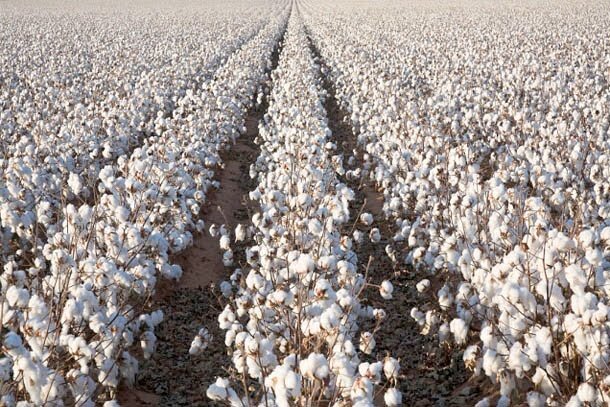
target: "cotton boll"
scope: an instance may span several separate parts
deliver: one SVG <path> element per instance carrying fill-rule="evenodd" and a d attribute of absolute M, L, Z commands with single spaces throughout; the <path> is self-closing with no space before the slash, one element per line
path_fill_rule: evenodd
<path fill-rule="evenodd" d="M 225 267 L 229 267 L 233 265 L 233 260 L 234 256 L 233 255 L 233 251 L 229 249 L 223 255 L 223 264 Z"/>
<path fill-rule="evenodd" d="M 189 351 L 189 355 L 199 355 L 207 348 L 209 343 L 211 339 L 211 336 L 206 328 L 201 328 L 198 333 L 195 337 L 191 344 Z"/>
<path fill-rule="evenodd" d="M 329 368 L 328 363 L 324 355 L 315 353 L 310 353 L 307 358 L 300 361 L 299 367 L 301 375 L 306 378 L 313 379 L 325 379 L 329 374 Z"/>
<path fill-rule="evenodd" d="M 387 379 L 389 380 L 393 378 L 393 379 L 397 379 L 400 369 L 400 364 L 398 360 L 394 358 L 390 357 L 386 357 L 384 361 L 383 368 L 384 373 Z"/>
<path fill-rule="evenodd" d="M 381 239 L 381 234 L 378 228 L 374 228 L 370 230 L 369 237 L 372 243 L 379 243 Z"/>
<path fill-rule="evenodd" d="M 68 185 L 73 193 L 78 196 L 82 191 L 83 187 L 83 184 L 81 178 L 78 174 L 72 173 L 71 172 L 68 178 Z"/>
<path fill-rule="evenodd" d="M 430 280 L 426 279 L 424 279 L 417 283 L 416 288 L 418 292 L 422 293 L 426 291 L 430 286 L 431 285 Z"/>
<path fill-rule="evenodd" d="M 546 404 L 546 398 L 543 394 L 533 391 L 527 393 L 527 401 L 528 407 L 544 407 Z"/>
<path fill-rule="evenodd" d="M 300 254 L 296 261 L 293 261 L 290 265 L 290 269 L 297 274 L 302 275 L 307 273 L 311 273 L 315 267 L 315 263 L 310 255 L 304 254 Z"/>
<path fill-rule="evenodd" d="M 571 250 L 575 248 L 575 244 L 574 241 L 560 232 L 561 233 L 558 233 L 554 240 L 554 247 L 561 252 L 565 252 Z"/>
<path fill-rule="evenodd" d="M 595 241 L 595 235 L 592 230 L 588 229 L 586 229 L 581 232 L 578 237 L 578 240 L 581 246 L 582 247 L 586 249 L 592 247 Z"/>
<path fill-rule="evenodd" d="M 459 318 L 456 318 L 451 321 L 450 326 L 450 330 L 453 334 L 456 342 L 459 345 L 463 344 L 466 342 L 468 331 L 468 327 L 465 321 Z"/>
<path fill-rule="evenodd" d="M 226 400 L 228 395 L 227 390 L 228 385 L 229 387 L 229 380 L 221 378 L 217 378 L 216 382 L 210 385 L 207 390 L 206 394 L 208 398 L 215 401 L 219 401 Z"/>
<path fill-rule="evenodd" d="M 394 407 L 403 405 L 402 404 L 402 395 L 401 393 L 398 389 L 394 388 L 390 388 L 385 392 L 384 396 L 384 400 L 385 404 L 389 407 Z"/>
<path fill-rule="evenodd" d="M 235 241 L 238 242 L 245 240 L 246 236 L 246 228 L 244 225 L 240 224 L 236 227 L 235 232 Z"/>
<path fill-rule="evenodd" d="M 376 343 L 376 342 L 372 333 L 368 332 L 365 332 L 361 333 L 360 338 L 359 349 L 364 353 L 368 355 L 370 355 L 373 351 L 375 347 Z"/>
<path fill-rule="evenodd" d="M 366 212 L 365 212 L 361 214 L 360 219 L 360 220 L 364 225 L 369 226 L 373 223 L 373 217 L 370 213 Z"/>
<path fill-rule="evenodd" d="M 382 297 L 382 298 L 387 300 L 392 299 L 392 295 L 394 290 L 394 288 L 391 282 L 387 280 L 384 280 L 381 284 L 379 290 Z"/>
<path fill-rule="evenodd" d="M 219 241 L 220 249 L 224 251 L 230 250 L 230 239 L 228 235 L 222 235 Z"/>
<path fill-rule="evenodd" d="M 29 300 L 29 292 L 25 289 L 21 289 L 14 286 L 10 286 L 6 292 L 6 298 L 8 302 L 11 307 L 25 308 L 28 304 Z"/>
<path fill-rule="evenodd" d="M 591 384 L 587 383 L 581 383 L 578 388 L 577 395 L 578 399 L 582 402 L 594 402 L 597 398 L 597 390 Z"/>

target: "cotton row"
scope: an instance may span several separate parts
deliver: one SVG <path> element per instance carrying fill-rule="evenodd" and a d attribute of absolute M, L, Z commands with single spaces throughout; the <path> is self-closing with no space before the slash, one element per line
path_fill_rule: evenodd
<path fill-rule="evenodd" d="M 350 237 L 341 234 L 341 227 L 349 220 L 349 204 L 353 199 L 353 191 L 339 181 L 338 174 L 343 173 L 341 156 L 337 155 L 323 104 L 326 93 L 322 88 L 319 68 L 314 61 L 299 12 L 293 10 L 282 49 L 278 67 L 273 73 L 269 107 L 259 127 L 260 156 L 251 167 L 251 173 L 260 183 L 249 195 L 260 203 L 260 211 L 253 216 L 254 233 L 251 246 L 246 249 L 247 267 L 234 272 L 229 283 L 220 286 L 229 302 L 218 318 L 220 327 L 225 330 L 225 345 L 229 348 L 234 370 L 232 380 L 220 378 L 207 389 L 208 397 L 235 406 L 256 404 L 283 407 L 303 404 L 373 406 L 376 391 L 388 385 L 392 388 L 384 394 L 387 405 L 400 406 L 401 394 L 394 388 L 399 372 L 399 362 L 389 356 L 382 362 L 375 362 L 375 331 L 383 321 L 384 311 L 361 304 L 362 291 L 367 284 Z M 361 330 L 360 323 L 363 318 L 372 321 L 373 331 Z M 256 383 L 255 393 L 239 387 L 248 380 Z"/>

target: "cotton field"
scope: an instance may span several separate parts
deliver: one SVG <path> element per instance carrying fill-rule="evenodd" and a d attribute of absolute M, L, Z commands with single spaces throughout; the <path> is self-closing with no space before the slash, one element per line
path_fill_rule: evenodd
<path fill-rule="evenodd" d="M 51 0 L 3 0 L 0 9 L 0 406 L 229 406 L 233 407 L 500 406 L 610 406 L 610 3 L 462 0 L 457 2 L 312 0 L 103 0 L 86 2 Z"/>

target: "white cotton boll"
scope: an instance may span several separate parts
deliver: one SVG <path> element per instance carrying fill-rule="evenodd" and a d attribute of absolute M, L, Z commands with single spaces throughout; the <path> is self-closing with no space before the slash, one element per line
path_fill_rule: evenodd
<path fill-rule="evenodd" d="M 364 225 L 369 226 L 373 223 L 374 218 L 373 217 L 371 213 L 365 212 L 366 213 L 362 213 L 360 217 L 360 220 Z"/>
<path fill-rule="evenodd" d="M 473 370 L 476 368 L 477 362 L 477 358 L 479 350 L 479 347 L 476 345 L 470 345 L 472 346 L 468 346 L 464 352 L 463 356 L 463 360 L 465 365 L 467 369 Z"/>
<path fill-rule="evenodd" d="M 425 323 L 425 314 L 416 307 L 413 307 L 410 312 L 410 316 L 420 325 L 424 325 Z"/>
<path fill-rule="evenodd" d="M 545 407 L 546 403 L 546 396 L 540 393 L 533 391 L 527 393 L 527 401 L 528 407 Z"/>
<path fill-rule="evenodd" d="M 208 346 L 211 339 L 211 336 L 205 327 L 200 329 L 198 333 L 195 337 L 191 344 L 189 351 L 189 355 L 198 355 L 202 353 Z"/>
<path fill-rule="evenodd" d="M 299 367 L 301 375 L 306 378 L 311 379 L 316 379 L 323 380 L 328 376 L 330 372 L 329 368 L 328 363 L 324 355 L 316 353 L 310 353 L 307 358 L 300 361 Z"/>
<path fill-rule="evenodd" d="M 78 196 L 82 191 L 83 187 L 83 184 L 81 178 L 78 174 L 72 173 L 71 172 L 68 178 L 68 185 L 73 193 Z"/>
<path fill-rule="evenodd" d="M 418 292 L 422 293 L 429 289 L 429 288 L 431 284 L 430 280 L 426 279 L 424 279 L 417 283 L 416 288 Z"/>
<path fill-rule="evenodd" d="M 450 323 L 450 331 L 454 334 L 455 342 L 459 345 L 464 344 L 466 341 L 468 332 L 468 328 L 466 322 L 459 318 L 454 318 Z"/>
<path fill-rule="evenodd" d="M 310 273 L 315 269 L 315 263 L 311 256 L 307 254 L 300 254 L 296 261 L 293 261 L 290 265 L 291 271 L 299 275 Z"/>
<path fill-rule="evenodd" d="M 103 405 L 103 407 L 120 407 L 120 405 L 118 401 L 116 400 L 112 400 L 110 401 L 106 401 Z"/>
<path fill-rule="evenodd" d="M 587 277 L 584 272 L 580 266 L 576 264 L 572 264 L 565 269 L 565 276 L 573 292 L 579 294 L 583 293 L 587 285 Z"/>
<path fill-rule="evenodd" d="M 215 224 L 211 224 L 209 228 L 209 233 L 211 237 L 217 237 L 219 232 L 218 231 L 218 226 Z"/>
<path fill-rule="evenodd" d="M 244 225 L 240 224 L 236 227 L 235 232 L 235 241 L 238 242 L 245 240 L 246 236 L 246 228 Z"/>
<path fill-rule="evenodd" d="M 375 347 L 376 343 L 376 342 L 372 333 L 368 332 L 363 332 L 360 336 L 359 349 L 364 353 L 368 355 L 370 355 L 373 351 Z"/>
<path fill-rule="evenodd" d="M 402 404 L 402 395 L 400 391 L 398 389 L 394 388 L 390 388 L 385 392 L 384 397 L 384 401 L 386 405 L 386 406 L 391 407 L 401 406 Z"/>
<path fill-rule="evenodd" d="M 220 249 L 224 251 L 230 250 L 230 239 L 228 235 L 222 235 L 219 241 Z"/>
<path fill-rule="evenodd" d="M 229 267 L 232 266 L 234 257 L 233 252 L 232 250 L 227 250 L 223 255 L 223 264 L 225 267 Z"/>
<path fill-rule="evenodd" d="M 579 242 L 582 248 L 588 248 L 592 247 L 595 241 L 595 235 L 593 231 L 589 229 L 585 229 L 579 234 L 578 239 Z"/>
<path fill-rule="evenodd" d="M 597 391 L 594 386 L 588 383 L 581 383 L 578 388 L 577 392 L 577 396 L 580 401 L 585 402 L 594 402 L 597 398 Z"/>
<path fill-rule="evenodd" d="M 355 407 L 358 402 L 360 406 L 365 407 L 373 407 L 371 398 L 373 394 L 373 384 L 368 378 L 364 377 L 359 377 L 354 380 L 351 390 L 350 388 L 350 397 L 353 401 L 352 405 Z"/>
<path fill-rule="evenodd" d="M 3 344 L 8 350 L 12 350 L 20 348 L 22 345 L 22 340 L 20 336 L 14 332 L 12 331 L 11 331 L 6 334 L 5 335 L 4 339 Z"/>
<path fill-rule="evenodd" d="M 6 298 L 9 304 L 9 306 L 14 307 L 23 308 L 27 306 L 30 298 L 29 293 L 26 289 L 22 289 L 15 287 L 17 286 L 11 285 L 6 292 Z"/>
<path fill-rule="evenodd" d="M 391 282 L 387 280 L 384 280 L 381 284 L 379 290 L 382 297 L 382 298 L 387 300 L 392 299 L 392 295 L 394 290 L 394 288 Z"/>
<path fill-rule="evenodd" d="M 376 243 L 380 242 L 381 238 L 381 234 L 378 228 L 374 228 L 370 230 L 369 237 L 372 243 Z"/>
<path fill-rule="evenodd" d="M 523 373 L 529 371 L 531 368 L 531 362 L 529 358 L 523 349 L 523 345 L 519 342 L 515 342 L 511 347 L 508 359 L 508 367 L 515 371 L 516 376 L 519 378 L 523 377 Z"/>
<path fill-rule="evenodd" d="M 228 395 L 227 390 L 229 384 L 229 380 L 221 378 L 217 378 L 216 382 L 209 386 L 206 392 L 206 396 L 210 399 L 214 401 L 219 401 L 226 400 Z"/>
<path fill-rule="evenodd" d="M 400 364 L 398 360 L 392 357 L 386 357 L 384 361 L 383 368 L 383 369 L 385 375 L 388 380 L 392 379 L 393 378 L 397 380 L 400 369 Z"/>
<path fill-rule="evenodd" d="M 363 241 L 364 235 L 361 231 L 355 229 L 352 236 L 355 243 L 359 244 Z"/>
<path fill-rule="evenodd" d="M 602 252 L 598 249 L 594 248 L 590 248 L 586 250 L 585 257 L 589 264 L 594 265 L 592 266 L 597 266 L 601 265 L 603 260 L 603 256 Z"/>
<path fill-rule="evenodd" d="M 559 232 L 553 241 L 554 246 L 557 250 L 561 252 L 565 252 L 571 250 L 575 248 L 575 242 L 570 238 L 563 234 L 564 233 Z"/>

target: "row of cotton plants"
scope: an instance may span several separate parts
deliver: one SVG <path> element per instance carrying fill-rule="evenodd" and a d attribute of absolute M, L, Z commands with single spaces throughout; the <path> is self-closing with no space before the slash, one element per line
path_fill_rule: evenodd
<path fill-rule="evenodd" d="M 221 164 L 217 152 L 231 144 L 243 129 L 244 117 L 266 77 L 272 52 L 286 24 L 289 9 L 286 3 L 273 5 L 275 14 L 254 37 L 226 59 L 212 78 L 204 71 L 194 71 L 193 75 L 203 75 L 172 100 L 175 106 L 169 117 L 158 117 L 155 132 L 142 140 L 142 145 L 129 154 L 124 154 L 101 168 L 93 187 L 98 193 L 93 203 L 63 200 L 58 215 L 50 203 L 37 202 L 35 228 L 43 228 L 44 232 L 31 246 L 31 251 L 20 249 L 10 256 L 4 255 L 1 283 L 2 354 L 0 361 L 0 382 L 3 404 L 8 405 L 68 405 L 91 406 L 106 400 L 107 406 L 117 405 L 114 399 L 120 379 L 132 384 L 138 369 L 138 358 L 151 356 L 156 340 L 154 329 L 164 317 L 160 311 L 149 312 L 149 301 L 159 275 L 177 279 L 181 273 L 180 267 L 170 264 L 169 255 L 186 247 L 192 240 L 191 231 L 202 223 L 197 218 L 216 168 Z"/>
<path fill-rule="evenodd" d="M 3 148 L 0 163 L 2 186 L 0 193 L 0 213 L 4 255 L 33 250 L 51 231 L 46 230 L 47 223 L 38 219 L 39 211 L 54 222 L 66 203 L 96 202 L 98 178 L 101 169 L 142 144 L 143 138 L 163 131 L 166 120 L 172 118 L 178 100 L 199 87 L 238 49 L 259 31 L 269 10 L 262 9 L 252 17 L 217 13 L 199 16 L 188 23 L 175 16 L 157 20 L 127 15 L 119 20 L 97 15 L 78 17 L 75 25 L 69 15 L 53 18 L 10 13 L 1 19 L 8 39 L 3 44 L 1 77 L 3 84 L 1 98 L 0 144 Z M 90 24 L 99 36 L 98 41 L 85 41 L 82 35 Z M 180 43 L 164 34 L 168 26 L 175 28 L 183 39 Z M 106 45 L 113 36 L 128 37 L 115 47 Z M 233 33 L 220 41 L 215 33 L 219 29 Z M 41 31 L 49 37 L 38 41 L 30 41 L 32 37 Z M 68 51 L 79 49 L 77 57 L 65 58 Z M 39 55 L 49 55 L 45 60 Z"/>
<path fill-rule="evenodd" d="M 228 302 L 218 319 L 233 362 L 233 374 L 230 379 L 220 378 L 208 388 L 207 393 L 212 400 L 223 401 L 232 406 L 253 405 L 286 407 L 293 405 L 373 406 L 383 398 L 388 406 L 401 405 L 401 394 L 395 387 L 399 371 L 399 361 L 388 356 L 382 361 L 376 361 L 375 332 L 384 319 L 385 311 L 361 304 L 361 297 L 367 285 L 363 264 L 353 250 L 351 237 L 340 234 L 349 219 L 349 203 L 353 198 L 353 191 L 337 179 L 343 173 L 342 160 L 336 153 L 323 104 L 326 94 L 322 88 L 319 68 L 314 61 L 299 13 L 295 10 L 291 17 L 277 68 L 273 73 L 269 109 L 259 127 L 260 155 L 250 169 L 260 184 L 249 195 L 260 203 L 260 211 L 252 217 L 253 231 L 252 244 L 245 249 L 246 267 L 235 271 L 230 281 L 220 286 Z M 384 298 L 391 298 L 392 285 L 386 281 L 380 290 Z M 369 319 L 371 330 L 360 329 L 361 319 Z"/>
<path fill-rule="evenodd" d="M 395 227 L 394 245 L 404 253 L 405 262 L 430 274 L 417 285 L 423 304 L 411 312 L 426 333 L 437 333 L 439 340 L 465 347 L 464 362 L 478 374 L 486 374 L 500 389 L 498 405 L 525 402 L 532 406 L 601 406 L 610 403 L 610 323 L 609 319 L 610 239 L 610 76 L 610 43 L 600 40 L 610 28 L 608 4 L 593 3 L 581 10 L 566 1 L 552 6 L 534 2 L 523 8 L 487 4 L 481 9 L 463 1 L 449 12 L 429 5 L 405 9 L 320 8 L 315 2 L 304 7 L 315 42 L 331 69 L 330 75 L 364 152 L 363 158 L 374 168 L 368 175 L 385 194 L 384 211 Z"/>

